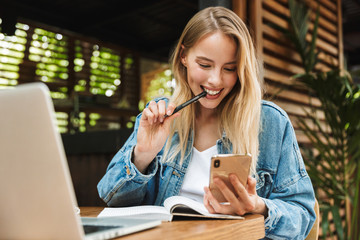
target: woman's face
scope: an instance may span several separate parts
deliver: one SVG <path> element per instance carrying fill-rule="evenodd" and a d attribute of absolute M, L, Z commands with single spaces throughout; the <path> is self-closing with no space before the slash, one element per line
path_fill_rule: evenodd
<path fill-rule="evenodd" d="M 192 47 L 186 51 L 186 48 L 181 57 L 182 64 L 187 68 L 187 80 L 194 95 L 198 95 L 205 90 L 207 93 L 206 97 L 199 100 L 201 106 L 207 109 L 215 109 L 225 97 L 232 89 L 236 83 L 238 77 L 236 65 L 237 61 L 236 57 L 237 45 L 232 38 L 219 31 L 206 35 L 202 38 Z"/>

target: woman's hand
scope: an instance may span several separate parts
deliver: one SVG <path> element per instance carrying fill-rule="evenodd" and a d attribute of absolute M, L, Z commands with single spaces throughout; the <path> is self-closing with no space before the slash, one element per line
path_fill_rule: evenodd
<path fill-rule="evenodd" d="M 133 161 L 138 170 L 144 173 L 150 163 L 155 157 L 161 149 L 162 149 L 169 134 L 170 128 L 170 124 L 174 118 L 178 117 L 181 114 L 177 113 L 171 115 L 175 108 L 175 104 L 169 103 L 167 108 L 164 100 L 160 100 L 158 103 L 151 101 L 148 106 L 148 107 L 143 110 L 142 116 L 140 120 L 137 137 L 137 144 L 135 147 L 134 152 Z M 165 118 L 166 113 L 169 117 Z"/>
<path fill-rule="evenodd" d="M 207 209 L 210 213 L 216 213 L 232 215 L 243 215 L 247 213 L 256 213 L 261 214 L 267 217 L 267 212 L 268 210 L 263 200 L 257 195 L 256 190 L 256 180 L 249 176 L 247 180 L 247 184 L 246 188 L 239 180 L 235 174 L 230 174 L 229 177 L 231 183 L 234 187 L 236 194 L 231 191 L 220 178 L 215 177 L 214 182 L 220 190 L 229 203 L 230 204 L 220 204 L 213 196 L 208 187 L 205 187 L 204 204 Z"/>

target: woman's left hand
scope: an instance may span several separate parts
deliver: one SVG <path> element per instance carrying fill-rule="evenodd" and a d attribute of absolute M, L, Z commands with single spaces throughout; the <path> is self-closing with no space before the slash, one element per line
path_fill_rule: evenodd
<path fill-rule="evenodd" d="M 267 208 L 263 200 L 257 195 L 256 190 L 256 182 L 255 178 L 249 176 L 247 180 L 247 184 L 246 188 L 239 180 L 235 174 L 230 174 L 229 177 L 231 183 L 236 191 L 236 195 L 232 192 L 220 178 L 215 177 L 214 182 L 220 190 L 229 203 L 230 204 L 220 204 L 214 197 L 208 187 L 205 187 L 204 204 L 207 209 L 210 213 L 216 213 L 232 215 L 243 215 L 247 213 L 256 213 L 264 215 L 266 219 L 267 213 Z"/>

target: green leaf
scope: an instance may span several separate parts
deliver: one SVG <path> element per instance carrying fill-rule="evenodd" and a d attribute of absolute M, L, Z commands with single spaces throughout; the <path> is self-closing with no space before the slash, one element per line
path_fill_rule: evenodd
<path fill-rule="evenodd" d="M 321 208 L 322 215 L 321 222 L 322 234 L 323 236 L 327 236 L 328 230 L 329 232 L 329 209 L 327 208 Z"/>
<path fill-rule="evenodd" d="M 338 234 L 336 235 L 338 236 L 340 240 L 344 240 L 344 230 L 342 224 L 342 220 L 340 216 L 340 210 L 338 206 L 339 205 L 333 205 L 335 206 L 331 206 L 331 210 L 333 217 L 334 222 L 336 230 Z"/>
<path fill-rule="evenodd" d="M 312 39 L 310 44 L 310 48 L 307 53 L 306 55 L 310 61 L 307 67 L 306 65 L 305 67 L 306 72 L 309 72 L 313 70 L 317 61 L 317 59 L 316 61 L 318 55 L 316 54 L 315 53 L 316 43 L 318 26 L 319 16 L 319 5 L 318 7 L 315 20 L 314 22 L 314 26 L 312 35 Z"/>

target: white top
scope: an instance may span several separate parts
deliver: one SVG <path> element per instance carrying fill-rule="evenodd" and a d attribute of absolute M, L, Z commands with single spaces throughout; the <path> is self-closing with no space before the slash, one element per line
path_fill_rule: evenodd
<path fill-rule="evenodd" d="M 179 195 L 187 197 L 202 203 L 203 201 L 204 187 L 209 185 L 210 170 L 211 158 L 214 155 L 218 154 L 217 147 L 215 144 L 214 146 L 207 149 L 201 152 L 199 152 L 194 146 L 192 152 L 192 157 L 188 167 L 185 175 L 183 184 L 180 191 Z"/>

